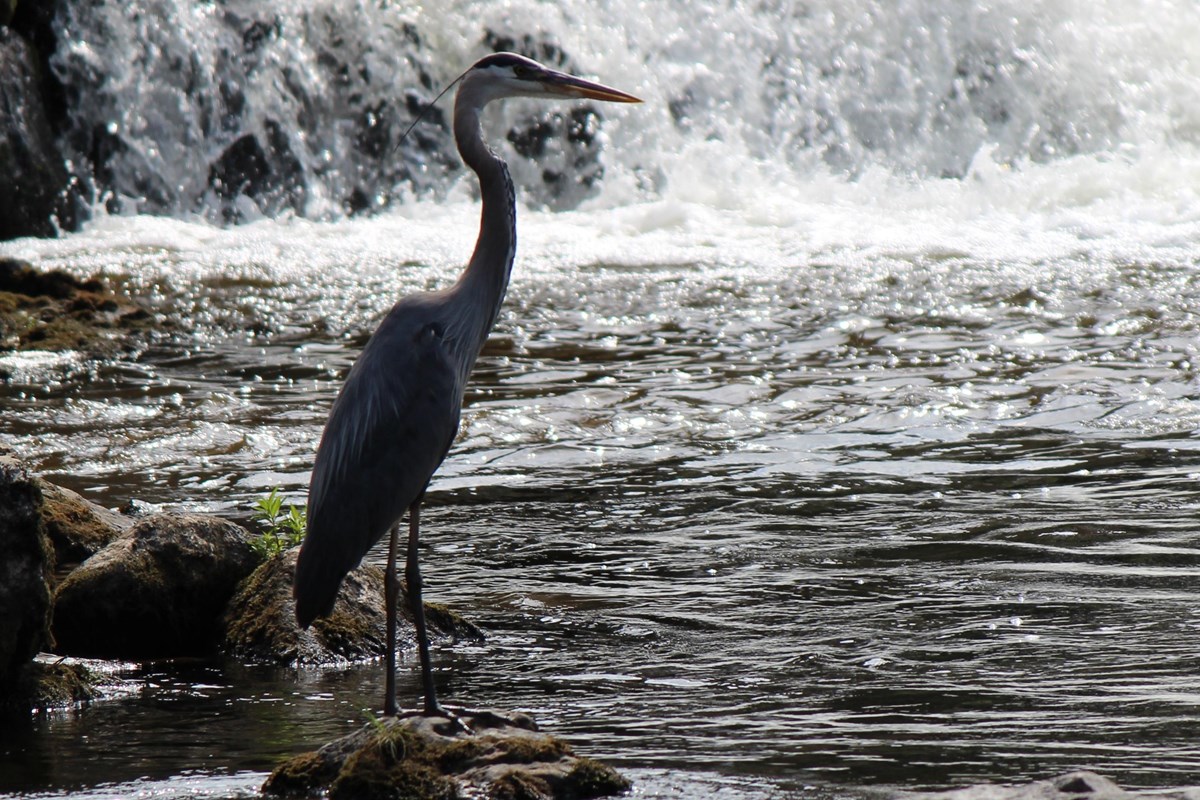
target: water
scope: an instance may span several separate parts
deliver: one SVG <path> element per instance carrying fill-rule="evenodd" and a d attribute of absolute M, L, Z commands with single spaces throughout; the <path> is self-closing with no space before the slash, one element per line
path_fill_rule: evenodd
<path fill-rule="evenodd" d="M 558 205 L 507 143 L 523 194 L 517 266 L 505 309 L 474 375 L 459 439 L 431 488 L 423 555 L 429 592 L 486 628 L 487 643 L 437 648 L 438 682 L 450 702 L 518 708 L 634 777 L 642 798 L 852 796 L 880 786 L 914 788 L 1042 778 L 1084 766 L 1136 788 L 1198 782 L 1200 528 L 1199 141 L 1200 16 L 1185 2 L 1133 10 L 1123 3 L 831 4 L 704 8 L 661 0 L 641 4 L 459 4 L 446 12 L 361 4 L 346 12 L 344 48 L 373 54 L 402 21 L 419 26 L 429 49 L 392 54 L 398 75 L 422 57 L 443 81 L 473 57 L 482 26 L 505 31 L 530 18 L 589 74 L 647 98 L 645 106 L 603 110 L 602 184 Z M 303 205 L 279 216 L 243 197 L 244 226 L 222 228 L 181 200 L 164 216 L 101 212 L 79 235 L 0 244 L 0 253 L 107 279 L 150 300 L 173 327 L 139 357 L 105 364 L 45 355 L 6 355 L 0 439 L 48 477 L 113 507 L 128 499 L 242 517 L 270 486 L 302 502 L 316 440 L 341 377 L 377 321 L 399 294 L 453 281 L 475 237 L 472 183 L 451 169 L 423 187 L 393 172 L 368 189 L 387 211 L 348 219 L 337 200 L 365 171 L 335 133 L 315 128 L 297 156 L 312 179 Z M 381 694 L 380 666 L 297 673 L 217 662 L 139 666 L 131 696 L 41 718 L 0 737 L 0 791 L 21 796 L 250 797 L 273 763 L 357 726 Z M 148 85 L 96 41 L 93 56 L 119 79 L 106 89 L 132 114 Z M 201 6 L 156 54 L 194 46 L 203 62 L 219 7 Z M 304 61 L 301 5 L 279 2 L 287 34 L 271 41 L 277 65 Z M 239 125 L 284 102 L 261 80 Z M 206 163 L 163 159 L 160 180 L 178 186 Z M 490 121 L 501 132 L 533 106 L 513 106 Z M 179 130 L 161 119 L 142 131 L 170 142 Z M 400 677 L 408 698 L 419 692 L 411 662 Z M 307 93 L 334 107 L 313 71 Z M 337 154 L 322 172 L 308 158 L 325 150 Z"/>

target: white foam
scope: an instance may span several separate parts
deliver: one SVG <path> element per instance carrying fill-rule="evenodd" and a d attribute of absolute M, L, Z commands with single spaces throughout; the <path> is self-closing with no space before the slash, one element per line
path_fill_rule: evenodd
<path fill-rule="evenodd" d="M 483 30 L 542 33 L 572 55 L 581 70 L 644 97 L 643 106 L 605 106 L 605 177 L 601 192 L 572 213 L 521 212 L 517 280 L 594 265 L 703 267 L 721 270 L 791 270 L 809 265 L 957 259 L 1020 266 L 1155 261 L 1190 265 L 1200 228 L 1200 17 L 1186 0 L 1135 7 L 1119 1 L 1001 0 L 981 9 L 949 0 L 930 3 L 839 0 L 814 6 L 778 0 L 756 6 L 677 0 L 568 1 L 551 7 L 529 0 L 457 2 L 434 6 L 357 5 L 350 12 L 311 0 L 274 0 L 283 35 L 268 47 L 247 97 L 264 115 L 283 114 L 282 71 L 312 99 L 328 98 L 311 49 L 323 43 L 319 31 L 294 28 L 314 8 L 355 16 L 342 31 L 370 69 L 393 71 L 396 95 L 416 74 L 395 39 L 402 23 L 412 23 L 425 37 L 422 54 L 445 81 L 476 55 Z M 204 280 L 220 275 L 287 281 L 370 279 L 410 262 L 449 279 L 470 253 L 477 219 L 472 176 L 464 176 L 438 199 L 412 200 L 377 218 L 320 223 L 289 217 L 223 230 L 202 222 L 97 216 L 82 233 L 58 240 L 6 242 L 0 252 L 87 274 L 98 272 L 139 280 Z M 224 42 L 215 17 L 178 0 L 139 0 L 163 14 L 128 15 L 123 6 L 104 18 L 123 32 L 109 40 L 76 39 L 71 56 L 110 71 L 99 100 L 120 109 L 118 128 L 143 131 L 140 148 L 159 151 L 164 180 L 178 184 L 205 179 L 199 153 L 189 151 L 172 161 L 154 137 L 187 140 L 201 110 L 175 92 L 172 108 L 161 108 L 168 85 L 149 90 L 173 52 L 188 47 L 217 70 Z M 335 175 L 345 141 L 335 111 L 316 103 L 322 125 L 300 132 Z M 141 73 L 121 45 L 154 19 L 171 20 L 178 30 L 155 32 Z M 488 120 L 490 136 L 503 151 L 505 133 L 522 100 Z"/>

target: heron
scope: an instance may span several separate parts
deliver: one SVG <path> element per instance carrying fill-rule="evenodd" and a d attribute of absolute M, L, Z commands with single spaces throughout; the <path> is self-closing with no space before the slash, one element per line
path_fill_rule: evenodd
<path fill-rule="evenodd" d="M 296 564 L 293 590 L 297 623 L 303 628 L 332 612 L 342 580 L 386 533 L 390 534 L 385 578 L 386 646 L 384 714 L 396 716 L 396 640 L 399 581 L 396 568 L 398 543 L 405 513 L 408 520 L 405 574 L 406 596 L 416 635 L 421 669 L 425 716 L 446 715 L 436 697 L 424 611 L 418 553 L 421 505 L 428 486 L 456 437 L 467 379 L 498 315 L 509 283 L 516 247 L 515 191 L 506 163 L 484 141 L 480 116 L 487 103 L 511 97 L 586 99 L 624 103 L 641 102 L 639 98 L 613 88 L 561 72 L 514 53 L 494 53 L 480 59 L 459 77 L 453 115 L 453 133 L 461 158 L 478 177 L 482 204 L 480 227 L 473 254 L 457 281 L 447 289 L 402 297 L 386 315 L 351 368 L 332 407 L 321 438 L 309 484 L 306 534 Z"/>

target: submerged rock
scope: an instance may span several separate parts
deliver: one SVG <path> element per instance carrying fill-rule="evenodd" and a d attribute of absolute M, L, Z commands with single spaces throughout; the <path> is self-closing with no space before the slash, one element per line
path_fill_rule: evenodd
<path fill-rule="evenodd" d="M 225 612 L 222 650 L 240 659 L 257 662 L 311 666 L 376 658 L 384 654 L 386 642 L 384 589 L 384 571 L 375 566 L 364 565 L 351 572 L 343 582 L 332 615 L 316 620 L 308 630 L 301 630 L 296 623 L 292 584 L 298 548 L 293 548 L 263 564 L 241 584 Z M 455 638 L 484 638 L 478 628 L 443 607 L 426 603 L 427 620 L 431 635 Z M 412 627 L 401 625 L 398 644 L 402 648 L 416 646 Z"/>
<path fill-rule="evenodd" d="M 34 661 L 23 666 L 17 679 L 10 690 L 0 694 L 0 713 L 25 713 L 65 708 L 91 700 L 98 696 L 99 686 L 106 682 L 105 678 L 79 662 L 67 661 L 42 662 Z"/>
<path fill-rule="evenodd" d="M 158 514 L 141 520 L 69 575 L 57 589 L 53 627 L 57 653 L 104 658 L 137 659 L 214 653 L 220 636 L 222 612 L 240 581 L 252 572 L 259 562 L 249 544 L 249 534 L 237 524 L 213 517 L 187 514 Z"/>
<path fill-rule="evenodd" d="M 1135 795 L 1123 789 L 1111 780 L 1090 771 L 1078 770 L 1051 779 L 1016 785 L 981 784 L 946 791 L 924 792 L 900 792 L 895 795 L 899 800 L 1131 800 Z M 1184 789 L 1177 791 L 1155 792 L 1155 797 L 1161 800 L 1187 799 L 1192 800 L 1199 795 L 1192 789 Z"/>
<path fill-rule="evenodd" d="M 0 717 L 8 716 L 10 720 L 15 716 L 27 715 L 31 712 L 62 710 L 95 700 L 106 699 L 135 694 L 144 688 L 143 681 L 127 677 L 134 667 L 132 663 L 70 658 L 41 652 L 35 659 L 23 666 L 17 679 L 8 690 L 0 694 Z"/>
<path fill-rule="evenodd" d="M 78 350 L 94 356 L 106 357 L 131 348 L 157 322 L 148 311 L 131 300 L 115 295 L 99 280 L 81 281 L 60 270 L 42 271 L 18 259 L 0 258 L 0 352 L 11 350 Z"/>
<path fill-rule="evenodd" d="M 17 680 L 24 666 L 41 650 L 47 647 L 50 639 L 51 591 L 50 584 L 54 563 L 53 551 L 46 536 L 41 514 L 42 494 L 35 479 L 14 459 L 0 455 L 0 622 L 0 695 Z"/>
<path fill-rule="evenodd" d="M 606 797 L 629 790 L 630 782 L 608 766 L 575 754 L 563 740 L 541 733 L 527 715 L 486 712 L 462 713 L 460 718 L 472 729 L 469 733 L 448 718 L 413 716 L 376 721 L 313 752 L 294 757 L 276 769 L 263 786 L 263 793 L 278 796 L 306 796 L 326 789 L 330 799 L 454 798 L 476 796 L 513 800 Z"/>

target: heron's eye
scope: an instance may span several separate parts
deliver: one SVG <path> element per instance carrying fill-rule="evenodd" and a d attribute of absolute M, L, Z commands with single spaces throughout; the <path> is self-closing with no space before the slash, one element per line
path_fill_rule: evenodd
<path fill-rule="evenodd" d="M 526 66 L 520 65 L 515 65 L 513 70 L 515 77 L 524 79 L 532 76 L 533 72 L 531 69 Z"/>

